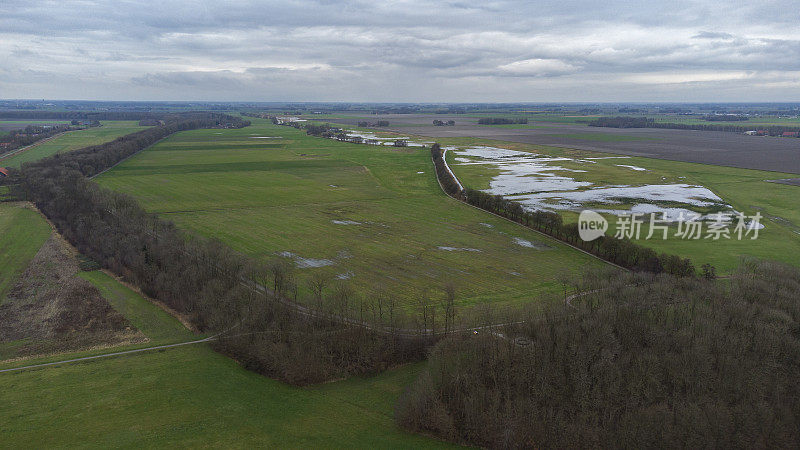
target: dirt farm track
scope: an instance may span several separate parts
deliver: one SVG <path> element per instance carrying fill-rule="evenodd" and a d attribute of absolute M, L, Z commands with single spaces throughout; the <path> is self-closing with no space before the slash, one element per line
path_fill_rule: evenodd
<path fill-rule="evenodd" d="M 399 133 L 433 137 L 473 137 L 514 142 L 555 146 L 619 154 L 725 166 L 800 174 L 800 139 L 789 138 L 746 136 L 739 133 L 683 130 L 640 128 L 617 129 L 558 123 L 530 121 L 527 128 L 512 128 L 478 125 L 477 118 L 459 115 L 399 114 L 398 115 L 364 116 L 368 121 L 387 120 L 392 124 L 387 128 Z M 457 125 L 448 127 L 434 127 L 431 123 L 434 119 L 455 121 Z M 338 119 L 334 122 L 356 125 L 359 119 Z"/>

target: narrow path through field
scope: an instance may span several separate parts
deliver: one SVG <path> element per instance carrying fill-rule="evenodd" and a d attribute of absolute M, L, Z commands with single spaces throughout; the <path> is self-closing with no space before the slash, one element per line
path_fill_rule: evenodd
<path fill-rule="evenodd" d="M 0 373 L 18 371 L 37 368 L 71 363 L 98 359 L 129 354 L 133 354 L 155 350 L 170 348 L 194 344 L 209 342 L 217 339 L 217 335 L 205 338 L 186 342 L 149 347 L 125 351 L 116 352 L 99 355 L 77 358 L 45 363 L 31 365 L 5 369 L 0 369 Z"/>

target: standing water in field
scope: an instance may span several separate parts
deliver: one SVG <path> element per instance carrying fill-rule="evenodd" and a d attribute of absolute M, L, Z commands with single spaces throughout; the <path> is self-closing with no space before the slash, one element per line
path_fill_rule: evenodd
<path fill-rule="evenodd" d="M 499 173 L 492 178 L 485 192 L 504 196 L 521 204 L 528 209 L 553 211 L 560 210 L 579 211 L 587 208 L 610 214 L 651 213 L 663 214 L 665 219 L 672 221 L 690 217 L 707 218 L 713 213 L 719 212 L 734 213 L 733 209 L 718 196 L 703 186 L 680 183 L 669 184 L 615 185 L 599 185 L 593 182 L 576 180 L 573 173 L 591 173 L 594 167 L 586 164 L 586 170 L 563 167 L 564 163 L 595 163 L 602 159 L 621 159 L 629 157 L 604 157 L 582 158 L 550 157 L 528 152 L 485 146 L 474 146 L 466 148 L 446 147 L 454 152 L 456 165 L 485 165 L 499 169 Z M 647 169 L 631 165 L 614 164 L 624 169 L 644 173 Z"/>

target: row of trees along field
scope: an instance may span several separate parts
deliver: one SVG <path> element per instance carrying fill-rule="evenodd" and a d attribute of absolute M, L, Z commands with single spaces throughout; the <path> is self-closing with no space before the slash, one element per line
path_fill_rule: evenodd
<path fill-rule="evenodd" d="M 385 120 L 381 120 L 374 122 L 362 121 L 358 122 L 358 126 L 361 127 L 386 127 L 390 125 L 390 122 Z"/>
<path fill-rule="evenodd" d="M 590 274 L 577 282 L 584 295 L 568 306 L 520 314 L 520 325 L 500 330 L 503 335 L 486 333 L 449 337 L 436 345 L 430 354 L 427 368 L 401 397 L 396 408 L 396 420 L 403 427 L 478 446 L 508 448 L 794 448 L 800 440 L 800 274 L 800 270 L 779 263 L 747 261 L 724 283 L 701 279 L 639 273 Z"/>
<path fill-rule="evenodd" d="M 355 374 L 376 372 L 403 362 L 422 359 L 434 336 L 455 328 L 454 288 L 446 286 L 436 292 L 420 293 L 420 307 L 411 312 L 399 308 L 396 299 L 379 290 L 369 297 L 356 295 L 345 281 L 315 276 L 300 287 L 291 267 L 284 259 L 262 264 L 235 252 L 220 242 L 183 234 L 172 223 L 144 211 L 132 197 L 102 188 L 87 178 L 101 172 L 127 157 L 178 131 L 212 127 L 243 127 L 250 123 L 237 118 L 218 114 L 196 114 L 165 117 L 165 125 L 137 132 L 107 143 L 53 156 L 37 162 L 24 164 L 20 171 L 12 171 L 17 196 L 33 201 L 58 229 L 80 252 L 185 316 L 200 330 L 210 333 L 223 333 L 215 344 L 220 351 L 233 356 L 247 368 L 295 384 L 315 383 Z M 296 301 L 311 306 L 298 308 Z"/>
<path fill-rule="evenodd" d="M 4 135 L 0 135 L 0 153 L 6 153 L 35 143 L 41 140 L 46 139 L 64 132 L 82 129 L 85 127 L 63 124 L 56 124 L 47 126 L 39 125 L 27 125 L 24 129 L 12 130 Z"/>
<path fill-rule="evenodd" d="M 518 124 L 527 124 L 529 120 L 525 117 L 516 118 L 494 117 L 488 117 L 484 118 L 480 118 L 478 121 L 478 124 L 485 125 L 495 125 Z"/>
<path fill-rule="evenodd" d="M 639 245 L 627 239 L 619 239 L 605 235 L 588 243 L 579 237 L 578 223 L 565 224 L 559 214 L 541 210 L 527 211 L 517 202 L 470 188 L 462 189 L 446 165 L 440 146 L 436 143 L 430 148 L 437 176 L 446 193 L 469 204 L 511 220 L 556 238 L 595 255 L 605 260 L 629 269 L 657 273 L 664 272 L 680 276 L 695 276 L 696 270 L 691 260 L 671 254 L 658 254 L 653 249 Z M 703 265 L 703 274 L 708 277 L 713 276 L 715 269 L 709 265 Z"/>
<path fill-rule="evenodd" d="M 13 119 L 20 120 L 82 120 L 87 121 L 98 120 L 140 120 L 160 117 L 164 115 L 150 112 L 124 111 L 42 111 L 17 110 L 10 110 L 6 111 L 0 111 L 0 119 L 7 120 Z"/>
<path fill-rule="evenodd" d="M 800 127 L 796 126 L 784 126 L 772 125 L 768 126 L 758 125 L 703 124 L 690 124 L 680 123 L 658 122 L 654 118 L 640 117 L 618 116 L 616 117 L 601 117 L 589 122 L 587 125 L 597 127 L 626 128 L 649 128 L 680 129 L 710 131 L 714 131 L 737 132 L 742 133 L 755 130 L 762 130 L 771 136 L 780 136 L 785 132 L 796 132 L 800 131 Z M 707 118 L 704 120 L 711 120 Z"/>

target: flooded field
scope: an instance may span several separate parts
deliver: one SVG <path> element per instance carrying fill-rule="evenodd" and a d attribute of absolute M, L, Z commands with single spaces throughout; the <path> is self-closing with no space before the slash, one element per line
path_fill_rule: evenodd
<path fill-rule="evenodd" d="M 365 144 L 391 146 L 396 146 L 396 141 L 403 141 L 407 147 L 424 147 L 433 144 L 433 142 L 421 142 L 410 138 L 406 136 L 383 136 L 368 132 L 362 132 L 350 130 L 343 130 L 343 133 L 347 135 L 350 138 L 361 138 Z"/>
<path fill-rule="evenodd" d="M 502 196 L 520 203 L 530 210 L 565 211 L 579 211 L 589 209 L 608 214 L 656 213 L 657 217 L 670 221 L 708 219 L 718 213 L 735 214 L 733 208 L 717 195 L 704 186 L 681 183 L 654 184 L 650 183 L 613 185 L 576 179 L 575 174 L 586 173 L 590 175 L 598 159 L 623 159 L 627 157 L 575 158 L 549 156 L 495 147 L 474 146 L 465 148 L 447 147 L 455 155 L 454 162 L 455 166 L 483 165 L 499 171 L 491 180 L 485 192 Z M 644 172 L 648 170 L 637 165 L 613 164 L 621 171 Z M 565 165 L 581 167 L 576 169 Z"/>

